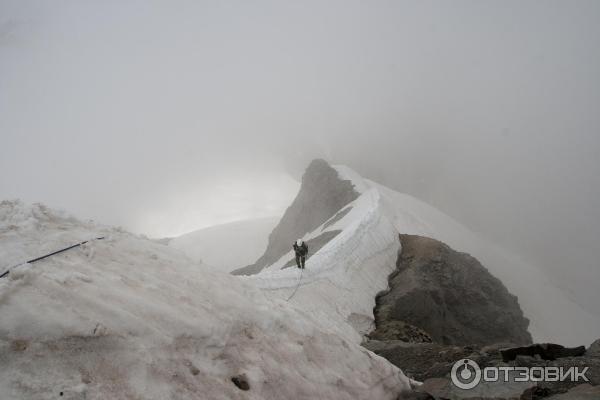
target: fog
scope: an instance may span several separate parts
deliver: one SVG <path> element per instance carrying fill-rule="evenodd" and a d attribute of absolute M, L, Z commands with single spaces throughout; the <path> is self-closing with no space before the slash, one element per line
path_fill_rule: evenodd
<path fill-rule="evenodd" d="M 595 250 L 600 242 L 600 3 L 596 1 L 462 1 L 446 2 L 412 1 L 106 2 L 40 2 L 0 0 L 0 197 L 37 201 L 154 237 L 170 236 L 213 224 L 247 218 L 281 214 L 295 194 L 302 169 L 315 156 L 348 165 L 368 177 L 433 204 L 477 232 L 546 270 L 589 309 L 600 305 L 598 257 Z"/>

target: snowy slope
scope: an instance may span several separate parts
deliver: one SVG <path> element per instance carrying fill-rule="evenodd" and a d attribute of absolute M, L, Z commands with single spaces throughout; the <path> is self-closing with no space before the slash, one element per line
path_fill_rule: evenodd
<path fill-rule="evenodd" d="M 269 297 L 287 300 L 315 314 L 323 315 L 338 327 L 351 326 L 354 330 L 343 329 L 346 338 L 359 342 L 362 335 L 371 329 L 376 294 L 387 288 L 387 277 L 394 270 L 399 246 L 398 233 L 422 235 L 442 241 L 456 250 L 471 253 L 518 298 L 525 315 L 531 321 L 529 329 L 535 341 L 560 343 L 566 345 L 590 344 L 600 333 L 600 320 L 572 301 L 549 281 L 543 273 L 494 245 L 483 240 L 456 221 L 433 207 L 411 196 L 397 192 L 362 177 L 350 168 L 343 166 L 335 166 L 341 179 L 350 180 L 361 195 L 342 210 L 351 209 L 333 224 L 325 223 L 303 238 L 307 240 L 329 231 L 342 231 L 310 258 L 302 276 L 297 268 L 281 269 L 293 256 L 291 251 L 256 275 L 242 278 L 264 290 Z"/>
<path fill-rule="evenodd" d="M 169 247 L 113 228 L 81 222 L 38 205 L 26 206 L 17 202 L 1 202 L 0 207 L 0 259 L 3 267 L 96 236 L 107 237 L 37 263 L 18 268 L 0 282 L 0 391 L 3 399 L 54 399 L 59 397 L 69 399 L 283 399 L 391 399 L 409 385 L 407 378 L 390 363 L 337 334 L 347 328 L 285 301 L 269 296 L 244 280 L 191 263 L 183 254 Z M 238 374 L 245 374 L 250 384 L 250 391 L 241 391 L 230 380 Z M 369 210 L 371 224 L 389 226 L 376 211 Z M 355 232 L 362 230 L 360 222 L 353 228 Z"/>
<path fill-rule="evenodd" d="M 560 343 L 564 345 L 574 345 L 589 344 L 595 340 L 600 332 L 600 319 L 585 310 L 573 301 L 563 292 L 552 284 L 543 272 L 533 266 L 527 264 L 505 250 L 483 240 L 456 221 L 433 207 L 411 196 L 397 192 L 374 182 L 361 178 L 356 172 L 345 166 L 335 166 L 341 177 L 352 181 L 357 191 L 365 193 L 376 190 L 381 197 L 382 213 L 386 215 L 398 232 L 432 237 L 447 244 L 456 250 L 467 252 L 477 258 L 491 273 L 502 281 L 511 293 L 517 295 L 525 316 L 531 320 L 529 329 L 535 341 Z"/>
<path fill-rule="evenodd" d="M 197 262 L 202 262 L 223 271 L 228 272 L 252 263 L 261 255 L 267 245 L 269 235 L 281 217 L 268 217 L 228 223 L 194 231 L 169 240 L 169 245 L 184 252 L 188 257 Z"/>
<path fill-rule="evenodd" d="M 317 236 L 324 232 L 338 230 L 343 231 L 311 257 L 306 264 L 306 270 L 302 272 L 296 268 L 281 269 L 287 260 L 292 257 L 292 251 L 283 256 L 275 263 L 258 274 L 240 278 L 253 283 L 264 290 L 269 297 L 285 299 L 311 313 L 322 316 L 336 327 L 345 327 L 338 333 L 359 344 L 362 339 L 361 335 L 371 331 L 376 294 L 387 287 L 387 277 L 395 268 L 395 263 L 400 245 L 395 229 L 386 217 L 381 213 L 380 196 L 376 190 L 370 190 L 348 205 L 352 209 L 344 217 L 326 228 L 326 223 L 304 237 L 304 241 Z"/>

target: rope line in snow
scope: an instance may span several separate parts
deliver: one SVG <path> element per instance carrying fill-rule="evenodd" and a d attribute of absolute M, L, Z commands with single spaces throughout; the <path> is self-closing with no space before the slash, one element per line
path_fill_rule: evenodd
<path fill-rule="evenodd" d="M 292 294 L 290 295 L 286 301 L 288 301 L 289 302 L 291 298 L 293 298 L 297 291 L 300 285 L 302 279 L 303 269 L 305 268 L 300 268 L 300 274 L 297 286 L 296 287 Z"/>
<path fill-rule="evenodd" d="M 105 237 L 98 237 L 83 241 L 62 249 L 53 252 L 33 259 L 28 261 L 23 262 L 10 267 L 3 273 L 0 276 L 0 278 L 6 277 L 12 270 L 20 266 L 27 264 L 31 264 L 44 259 L 52 256 L 69 250 L 95 240 L 101 240 Z"/>

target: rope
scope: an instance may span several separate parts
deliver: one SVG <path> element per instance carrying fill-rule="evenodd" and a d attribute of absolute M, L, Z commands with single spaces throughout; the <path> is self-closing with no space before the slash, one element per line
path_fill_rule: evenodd
<path fill-rule="evenodd" d="M 288 299 L 285 301 L 288 301 L 289 302 L 291 298 L 293 298 L 297 291 L 300 285 L 302 279 L 303 269 L 305 268 L 301 268 L 300 270 L 300 274 L 299 278 L 298 283 L 295 289 Z"/>
<path fill-rule="evenodd" d="M 36 258 L 31 260 L 20 263 L 8 268 L 5 272 L 0 275 L 0 279 L 6 276 L 10 273 L 10 271 L 20 266 L 27 264 L 31 264 L 49 257 L 66 251 L 80 246 L 89 242 L 93 240 L 101 240 L 105 237 L 96 237 L 98 238 L 91 239 L 77 243 L 68 247 L 64 248 L 42 256 Z"/>
<path fill-rule="evenodd" d="M 364 237 L 368 229 L 356 229 L 363 234 L 354 235 L 345 243 L 345 247 L 340 248 L 334 246 L 330 249 L 326 250 L 322 250 L 328 243 L 315 252 L 312 256 L 313 257 L 317 256 L 322 257 L 326 256 L 332 253 L 343 252 L 347 253 L 351 261 L 345 268 L 346 274 L 351 266 L 359 263 L 360 259 L 359 255 L 354 252 L 364 243 Z M 296 294 L 302 280 L 302 268 L 300 271 L 300 278 L 293 293 L 288 297 L 286 301 L 290 301 Z M 368 222 L 371 224 L 379 222 L 379 218 L 375 221 Z M 377 242 L 379 238 L 376 237 L 371 240 Z M 377 253 L 365 259 L 368 259 L 377 255 Z M 365 224 L 362 222 L 361 227 Z"/>

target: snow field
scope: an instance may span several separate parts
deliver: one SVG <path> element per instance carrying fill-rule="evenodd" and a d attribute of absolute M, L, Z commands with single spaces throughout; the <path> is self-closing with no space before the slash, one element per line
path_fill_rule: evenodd
<path fill-rule="evenodd" d="M 238 278 L 191 263 L 185 255 L 167 246 L 115 229 L 60 216 L 38 205 L 28 206 L 14 202 L 0 205 L 0 252 L 3 260 L 19 261 L 40 255 L 40 249 L 51 251 L 91 237 L 106 235 L 107 239 L 93 242 L 35 264 L 22 267 L 0 282 L 0 387 L 3 399 L 56 399 L 61 391 L 66 399 L 171 399 L 197 399 L 199 395 L 208 399 L 353 399 L 392 398 L 409 386 L 409 381 L 395 366 L 337 334 L 339 329 L 284 301 L 269 298 L 260 290 Z M 251 389 L 243 392 L 231 382 L 231 377 L 244 374 Z"/>

